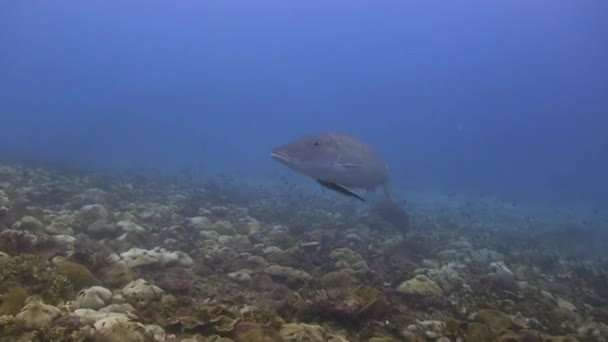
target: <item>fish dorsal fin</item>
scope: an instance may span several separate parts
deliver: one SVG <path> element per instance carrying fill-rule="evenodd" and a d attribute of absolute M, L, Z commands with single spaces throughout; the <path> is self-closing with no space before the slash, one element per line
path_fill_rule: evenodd
<path fill-rule="evenodd" d="M 331 182 L 319 180 L 317 178 L 317 182 L 323 186 L 327 188 L 347 196 L 353 197 L 358 199 L 364 202 L 366 202 L 366 200 L 355 193 L 353 191 L 342 185 Z"/>

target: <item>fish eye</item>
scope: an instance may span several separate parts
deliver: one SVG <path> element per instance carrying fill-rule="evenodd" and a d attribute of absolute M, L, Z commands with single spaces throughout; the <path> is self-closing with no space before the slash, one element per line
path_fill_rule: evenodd
<path fill-rule="evenodd" d="M 320 142 L 319 141 L 315 141 L 313 144 L 313 146 L 320 146 Z"/>

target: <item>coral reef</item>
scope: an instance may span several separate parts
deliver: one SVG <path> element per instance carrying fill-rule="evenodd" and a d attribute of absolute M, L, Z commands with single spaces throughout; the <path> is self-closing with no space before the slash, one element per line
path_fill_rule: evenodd
<path fill-rule="evenodd" d="M 402 205 L 381 201 L 367 214 L 349 202 L 305 195 L 283 188 L 250 187 L 226 181 L 183 184 L 174 180 L 126 175 L 111 177 L 85 173 L 70 175 L 57 170 L 0 164 L 0 341 L 310 341 L 353 342 L 422 341 L 608 341 L 608 259 L 600 247 L 607 240 L 576 237 L 596 233 L 572 224 L 554 230 L 528 229 L 531 221 L 488 208 L 472 209 L 472 205 L 454 205 L 450 202 Z"/>

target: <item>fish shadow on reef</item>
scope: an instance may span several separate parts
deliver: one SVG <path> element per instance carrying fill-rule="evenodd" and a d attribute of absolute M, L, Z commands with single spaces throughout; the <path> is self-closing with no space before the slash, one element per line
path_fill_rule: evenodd
<path fill-rule="evenodd" d="M 370 208 L 370 215 L 381 219 L 384 221 L 389 223 L 397 229 L 401 231 L 410 231 L 411 221 L 410 216 L 407 212 L 403 206 L 392 200 L 388 199 L 383 199 Z"/>

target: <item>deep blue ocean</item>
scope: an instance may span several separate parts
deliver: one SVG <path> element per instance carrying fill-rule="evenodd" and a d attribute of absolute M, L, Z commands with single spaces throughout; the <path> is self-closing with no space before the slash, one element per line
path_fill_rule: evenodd
<path fill-rule="evenodd" d="M 0 5 L 0 159 L 48 162 L 104 171 L 146 170 L 173 174 L 187 168 L 207 177 L 223 174 L 242 181 L 265 182 L 287 177 L 306 182 L 268 158 L 271 148 L 304 134 L 331 131 L 353 135 L 375 147 L 389 164 L 393 184 L 405 199 L 410 192 L 460 193 L 560 203 L 608 210 L 608 2 L 602 1 L 211 1 L 3 1 Z"/>

